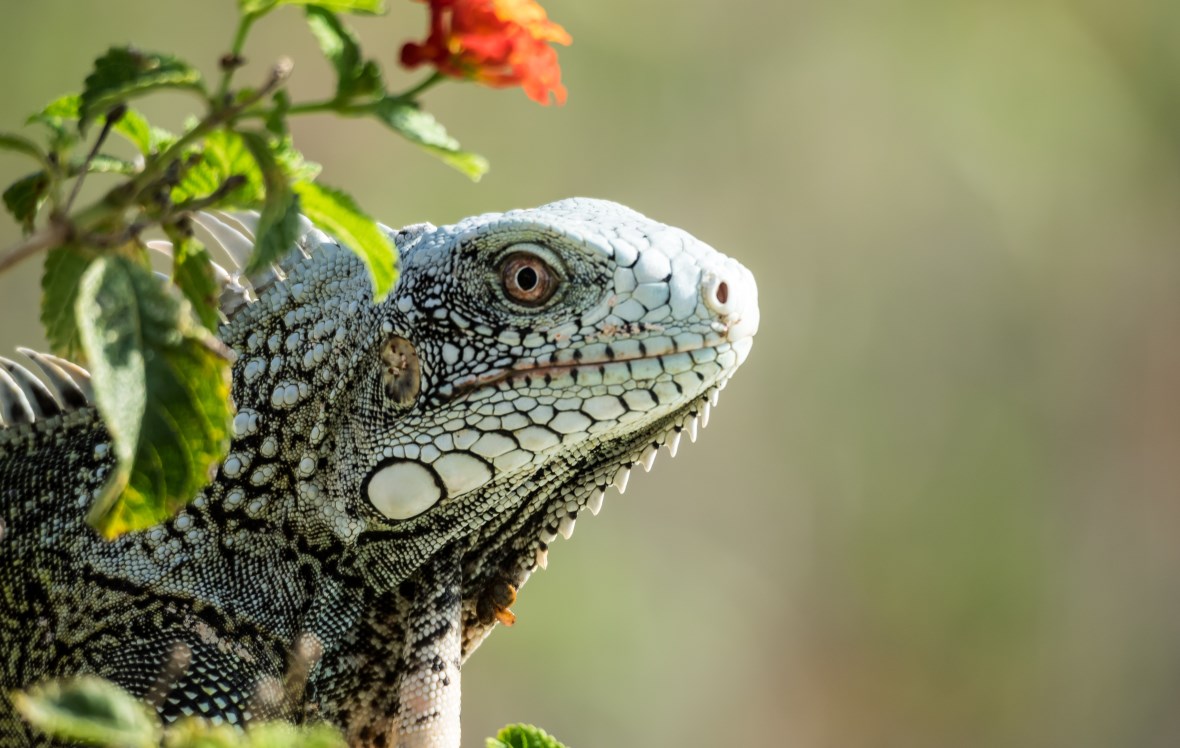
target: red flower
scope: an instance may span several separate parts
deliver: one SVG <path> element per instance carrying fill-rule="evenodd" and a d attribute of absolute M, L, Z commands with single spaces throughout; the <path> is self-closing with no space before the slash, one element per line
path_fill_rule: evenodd
<path fill-rule="evenodd" d="M 548 105 L 550 93 L 559 105 L 565 102 L 567 91 L 560 81 L 560 70 L 556 51 L 549 43 L 568 45 L 572 39 L 561 26 L 549 20 L 544 9 L 534 0 L 422 0 L 430 3 L 431 18 L 429 35 L 423 43 L 408 43 L 401 49 L 401 63 L 410 69 L 428 62 L 446 75 L 473 80 L 496 87 L 521 86 L 530 98 L 544 105 Z"/>

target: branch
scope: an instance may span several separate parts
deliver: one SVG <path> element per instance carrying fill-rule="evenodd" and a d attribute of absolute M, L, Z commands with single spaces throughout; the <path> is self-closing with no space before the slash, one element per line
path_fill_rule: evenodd
<path fill-rule="evenodd" d="M 42 250 L 48 249 L 63 244 L 71 234 L 68 224 L 57 222 L 52 222 L 45 228 L 33 234 L 18 244 L 10 248 L 0 259 L 0 273 L 4 271 L 26 258 Z"/>

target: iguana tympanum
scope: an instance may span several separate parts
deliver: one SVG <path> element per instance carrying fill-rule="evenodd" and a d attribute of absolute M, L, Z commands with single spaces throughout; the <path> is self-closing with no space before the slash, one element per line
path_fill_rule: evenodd
<path fill-rule="evenodd" d="M 167 721 L 191 714 L 239 725 L 251 719 L 325 720 L 339 726 L 352 745 L 459 746 L 460 665 L 498 622 L 511 622 L 510 604 L 558 534 L 569 537 L 580 514 L 599 512 L 608 485 L 623 490 L 633 464 L 650 468 L 660 445 L 675 453 L 684 431 L 694 439 L 719 391 L 748 355 L 760 316 L 751 272 L 686 233 L 609 202 L 572 198 L 535 209 L 472 217 L 450 226 L 415 225 L 391 233 L 399 251 L 400 278 L 389 298 L 374 304 L 367 270 L 354 254 L 313 228 L 270 276 L 236 289 L 219 336 L 236 353 L 231 390 L 236 409 L 231 448 L 210 485 L 188 507 L 161 525 L 105 541 L 85 524 L 86 511 L 113 464 L 107 434 L 89 398 L 86 372 L 59 359 L 26 351 L 45 381 L 5 358 L 0 369 L 0 745 L 26 745 L 38 739 L 13 711 L 7 693 L 45 679 L 92 672 L 150 700 Z M 220 236 L 246 241 L 249 220 L 204 216 Z"/>

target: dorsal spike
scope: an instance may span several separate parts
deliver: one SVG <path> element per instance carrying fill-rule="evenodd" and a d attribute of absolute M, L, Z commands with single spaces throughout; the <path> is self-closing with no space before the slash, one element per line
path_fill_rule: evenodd
<path fill-rule="evenodd" d="M 245 236 L 252 242 L 256 239 L 260 220 L 260 213 L 256 211 L 219 211 L 213 212 L 216 217 L 224 223 Z"/>
<path fill-rule="evenodd" d="M 15 425 L 23 423 L 32 423 L 35 419 L 34 412 L 24 392 L 10 374 L 0 367 L 0 419 L 7 425 Z"/>
<path fill-rule="evenodd" d="M 39 366 L 60 396 L 60 401 L 66 408 L 71 409 L 86 407 L 93 400 L 89 373 L 84 369 L 70 362 L 52 355 L 25 348 L 16 349 Z"/>
<path fill-rule="evenodd" d="M 24 392 L 36 418 L 43 418 L 59 414 L 62 410 L 61 405 L 50 390 L 26 368 L 6 358 L 0 357 L 0 365 Z"/>
<path fill-rule="evenodd" d="M 192 215 L 194 222 L 211 239 L 211 243 L 221 248 L 235 264 L 234 270 L 244 268 L 253 249 L 253 236 L 245 234 L 241 231 L 210 212 L 198 212 Z"/>

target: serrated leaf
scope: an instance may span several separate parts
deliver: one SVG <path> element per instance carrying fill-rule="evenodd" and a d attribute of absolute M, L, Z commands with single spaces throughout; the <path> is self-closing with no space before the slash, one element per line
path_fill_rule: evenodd
<path fill-rule="evenodd" d="M 5 207 L 21 226 L 24 232 L 28 233 L 32 231 L 37 213 L 47 196 L 51 183 L 49 176 L 43 171 L 37 171 L 18 180 L 5 189 L 2 196 Z"/>
<path fill-rule="evenodd" d="M 80 98 L 79 94 L 67 94 L 53 101 L 40 111 L 29 116 L 25 124 L 41 124 L 48 128 L 51 134 L 51 145 L 53 150 L 60 151 L 72 146 L 79 139 L 74 127 L 79 115 Z"/>
<path fill-rule="evenodd" d="M 36 160 L 43 165 L 47 164 L 47 159 L 46 155 L 38 145 L 26 137 L 11 133 L 6 133 L 0 132 L 0 149 L 21 153 L 29 156 Z"/>
<path fill-rule="evenodd" d="M 26 124 L 32 124 L 36 122 L 58 125 L 78 120 L 79 116 L 81 98 L 80 94 L 66 94 L 51 102 L 40 111 L 30 116 Z"/>
<path fill-rule="evenodd" d="M 513 724 L 505 727 L 500 730 L 495 738 L 488 738 L 486 742 L 487 748 L 565 748 L 564 745 L 543 730 L 535 726 L 526 724 Z"/>
<path fill-rule="evenodd" d="M 127 160 L 100 153 L 95 155 L 85 164 L 87 173 L 114 173 L 127 175 L 136 174 L 138 170 L 135 165 Z M 71 172 L 81 171 L 82 163 L 71 167 Z"/>
<path fill-rule="evenodd" d="M 373 282 L 375 300 L 382 300 L 392 288 L 397 276 L 396 265 L 396 252 L 391 242 L 372 219 L 367 216 L 346 193 L 311 182 L 299 182 L 294 185 L 295 193 L 300 197 L 300 207 L 304 215 L 347 246 L 361 258 L 368 268 Z"/>
<path fill-rule="evenodd" d="M 48 683 L 13 694 L 12 701 L 17 711 L 40 731 L 60 741 L 79 742 L 109 746 L 147 747 L 159 745 L 160 724 L 143 703 L 114 684 L 93 676 L 83 676 L 69 681 Z"/>
<path fill-rule="evenodd" d="M 433 116 L 415 106 L 393 97 L 387 97 L 378 104 L 373 112 L 381 121 L 414 143 L 435 155 L 473 180 L 477 181 L 488 171 L 488 161 L 481 156 L 462 150 L 459 144 Z"/>
<path fill-rule="evenodd" d="M 265 126 L 267 130 L 277 137 L 285 138 L 288 134 L 287 115 L 291 105 L 289 94 L 281 87 L 272 97 L 274 105 L 267 115 L 265 121 Z"/>
<path fill-rule="evenodd" d="M 89 122 L 117 104 L 152 91 L 166 88 L 177 89 L 204 90 L 199 72 L 174 56 L 140 51 L 129 47 L 114 47 L 95 61 L 94 71 L 86 78 L 79 106 L 79 127 L 84 129 Z"/>
<path fill-rule="evenodd" d="M 331 62 L 337 74 L 337 86 L 336 97 L 342 101 L 359 96 L 373 96 L 383 92 L 383 85 L 379 68 L 375 62 L 363 60 L 356 37 L 339 19 L 334 13 L 320 6 L 308 6 L 305 11 L 308 24 L 326 58 Z"/>
<path fill-rule="evenodd" d="M 306 160 L 302 153 L 294 148 L 289 137 L 285 137 L 270 142 L 276 160 L 290 183 L 301 181 L 311 182 L 320 174 L 322 167 L 318 163 Z"/>
<path fill-rule="evenodd" d="M 75 314 L 79 287 L 82 278 L 95 256 L 91 251 L 82 249 L 74 245 L 64 245 L 52 249 L 47 253 L 42 278 L 41 321 L 48 341 L 54 353 L 69 359 L 77 359 L 82 351 Z"/>
<path fill-rule="evenodd" d="M 192 305 L 194 311 L 201 323 L 209 330 L 215 332 L 221 321 L 218 314 L 220 289 L 213 272 L 212 259 L 206 247 L 192 236 L 186 236 L 175 230 L 166 229 L 173 246 L 172 280 Z"/>
<path fill-rule="evenodd" d="M 138 149 L 144 155 L 150 154 L 153 146 L 152 128 L 145 117 L 135 109 L 127 108 L 120 119 L 113 126 L 114 131 L 122 136 Z"/>
<path fill-rule="evenodd" d="M 206 197 L 214 192 L 227 180 L 233 176 L 245 177 L 245 183 L 228 195 L 222 205 L 250 208 L 256 207 L 262 201 L 264 193 L 263 177 L 255 159 L 238 133 L 219 130 L 209 134 L 203 141 L 200 160 L 186 171 L 180 182 L 172 191 L 171 197 L 174 204 Z"/>
<path fill-rule="evenodd" d="M 254 248 L 245 268 L 246 274 L 252 274 L 278 260 L 293 248 L 298 236 L 300 220 L 299 203 L 284 172 L 278 163 L 271 145 L 263 135 L 243 131 L 240 135 L 252 154 L 261 172 L 265 186 L 265 199 L 260 213 Z"/>
<path fill-rule="evenodd" d="M 376 15 L 386 13 L 385 0 L 239 0 L 239 9 L 245 15 L 255 15 L 267 12 L 277 7 L 287 5 L 315 5 L 320 6 L 332 12 L 344 12 L 357 14 Z"/>
<path fill-rule="evenodd" d="M 112 438 L 117 468 L 88 515 L 88 521 L 107 537 L 153 525 L 171 516 L 202 488 L 227 447 L 230 413 L 228 356 L 208 330 L 196 323 L 190 306 L 175 289 L 157 280 L 147 267 L 117 255 L 97 258 L 82 277 L 76 307 L 80 339 L 90 365 L 95 401 Z"/>
<path fill-rule="evenodd" d="M 249 726 L 246 735 L 248 748 L 345 748 L 346 744 L 340 732 L 331 726 L 322 723 L 308 726 L 298 726 L 283 722 L 268 722 Z"/>

